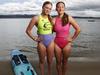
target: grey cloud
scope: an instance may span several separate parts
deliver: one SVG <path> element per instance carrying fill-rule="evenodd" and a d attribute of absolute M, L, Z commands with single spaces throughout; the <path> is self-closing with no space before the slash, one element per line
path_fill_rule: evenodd
<path fill-rule="evenodd" d="M 87 3 L 83 5 L 71 6 L 73 7 L 68 7 L 69 10 L 80 10 L 91 9 L 95 10 L 96 8 L 96 10 L 100 9 L 100 4 L 89 4 Z M 67 8 L 67 7 L 66 6 L 66 8 Z"/>

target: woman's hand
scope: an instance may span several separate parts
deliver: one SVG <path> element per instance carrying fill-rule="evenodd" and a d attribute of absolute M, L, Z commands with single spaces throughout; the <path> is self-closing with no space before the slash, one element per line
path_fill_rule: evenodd
<path fill-rule="evenodd" d="M 34 35 L 33 40 L 37 42 L 41 41 L 41 38 L 37 37 L 39 36 L 35 36 Z"/>

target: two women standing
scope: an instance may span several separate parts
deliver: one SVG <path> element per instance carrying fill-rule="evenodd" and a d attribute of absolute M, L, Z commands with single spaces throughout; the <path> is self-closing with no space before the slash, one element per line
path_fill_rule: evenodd
<path fill-rule="evenodd" d="M 44 68 L 45 60 L 45 56 L 47 56 L 48 70 L 48 71 L 47 75 L 51 75 L 51 69 L 53 58 L 53 56 L 55 53 L 56 61 L 57 64 L 56 65 L 58 75 L 65 75 L 65 74 L 67 67 L 68 57 L 70 56 L 71 48 L 72 41 L 77 37 L 80 31 L 80 28 L 73 18 L 64 12 L 65 6 L 64 2 L 58 2 L 56 5 L 56 10 L 58 14 L 57 17 L 56 16 L 53 20 L 51 17 L 49 14 L 50 14 L 52 7 L 52 3 L 48 1 L 44 2 L 44 3 L 42 7 L 42 11 L 41 15 L 37 16 L 34 16 L 30 22 L 26 30 L 26 32 L 30 38 L 37 42 L 38 44 L 37 48 L 39 56 L 39 62 L 41 73 L 41 75 L 44 75 Z M 32 29 L 34 25 L 36 26 L 38 30 L 37 31 L 38 36 L 33 36 L 31 30 L 32 32 Z M 69 32 L 70 28 L 71 24 L 72 26 L 75 30 L 75 32 L 73 36 L 71 37 L 70 33 Z M 54 37 L 53 39 L 53 30 L 55 31 L 56 35 L 55 39 Z"/>

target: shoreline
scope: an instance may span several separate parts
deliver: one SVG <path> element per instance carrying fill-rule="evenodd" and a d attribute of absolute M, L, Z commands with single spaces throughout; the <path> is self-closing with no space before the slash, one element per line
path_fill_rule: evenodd
<path fill-rule="evenodd" d="M 25 14 L 17 14 L 11 15 L 7 14 L 9 15 L 0 15 L 0 18 L 32 18 L 32 17 L 37 15 L 34 14 L 29 14 L 31 15 Z M 91 17 L 81 16 L 74 16 L 72 17 L 77 18 L 84 19 L 82 18 L 87 19 L 100 19 L 100 17 L 93 17 L 89 16 Z M 55 17 L 57 15 L 52 15 L 50 16 Z"/>
<path fill-rule="evenodd" d="M 69 61 L 71 61 L 71 62 L 100 62 L 100 59 L 99 56 L 73 56 L 74 52 L 71 53 L 70 57 L 69 57 Z M 22 49 L 22 51 L 21 52 L 25 55 L 26 55 L 28 59 L 33 60 L 33 58 L 34 58 L 34 60 L 38 60 L 38 54 L 35 48 L 33 51 L 32 50 L 27 50 L 27 49 L 25 50 L 25 49 Z M 11 60 L 11 54 L 10 54 L 12 50 L 2 50 L 2 51 L 0 51 L 0 61 L 4 61 L 4 60 Z M 54 60 L 55 60 L 55 57 L 54 57 Z M 34 57 L 35 57 L 35 58 Z"/>

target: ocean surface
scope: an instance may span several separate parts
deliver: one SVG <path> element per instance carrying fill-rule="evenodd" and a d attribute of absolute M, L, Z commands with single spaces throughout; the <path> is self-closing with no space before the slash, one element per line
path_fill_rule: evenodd
<path fill-rule="evenodd" d="M 37 44 L 37 43 L 33 41 L 26 35 L 25 31 L 27 26 L 28 26 L 29 22 L 32 19 L 30 18 L 1 18 L 0 21 L 0 50 L 1 52 L 5 51 L 9 51 L 13 49 L 20 49 L 24 50 L 25 49 L 27 51 L 33 51 L 35 55 L 36 54 L 37 54 L 36 48 Z M 81 28 L 81 32 L 77 39 L 73 42 L 72 54 L 70 55 L 73 57 L 100 57 L 100 19 L 88 19 L 82 18 L 84 19 L 80 18 L 82 19 L 78 18 L 75 18 Z M 36 34 L 37 30 L 35 26 L 33 30 L 33 35 L 38 35 Z M 73 34 L 74 30 L 71 26 L 71 34 Z"/>

